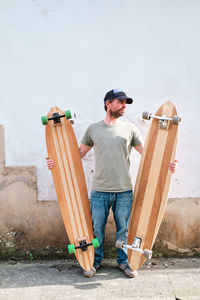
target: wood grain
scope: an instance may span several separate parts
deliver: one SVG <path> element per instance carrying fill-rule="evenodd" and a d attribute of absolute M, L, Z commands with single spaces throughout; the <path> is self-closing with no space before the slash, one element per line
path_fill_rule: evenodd
<path fill-rule="evenodd" d="M 153 119 L 149 130 L 140 164 L 134 192 L 128 235 L 128 243 L 130 246 L 133 242 L 135 237 L 142 237 L 142 249 L 151 249 L 156 238 L 163 216 L 166 206 L 171 177 L 171 173 L 168 166 L 170 162 L 174 162 L 177 142 L 178 126 L 171 123 L 168 130 L 163 129 L 159 129 L 159 122 L 157 119 Z M 144 263 L 145 259 L 141 254 L 131 250 L 128 250 L 128 257 L 131 268 L 135 270 L 139 268 Z M 156 114 L 158 116 L 164 115 L 167 117 L 171 117 L 177 115 L 176 107 L 172 103 L 168 101 L 160 107 Z"/>
<path fill-rule="evenodd" d="M 52 170 L 52 175 L 63 220 L 67 234 L 71 244 L 78 246 L 80 238 L 81 239 L 86 237 L 87 243 L 91 243 L 93 238 L 92 220 L 90 210 L 90 208 L 87 191 L 82 164 L 76 138 L 71 123 L 65 118 L 61 118 L 61 125 L 54 124 L 53 120 L 46 125 L 46 140 L 48 155 L 50 159 L 53 159 L 55 164 Z M 90 271 L 92 267 L 94 259 L 94 248 L 91 246 L 85 251 L 78 249 L 75 252 L 76 257 L 82 268 L 86 271 Z M 65 113 L 57 107 L 51 107 L 47 116 L 49 119 L 55 111 L 62 115 Z"/>

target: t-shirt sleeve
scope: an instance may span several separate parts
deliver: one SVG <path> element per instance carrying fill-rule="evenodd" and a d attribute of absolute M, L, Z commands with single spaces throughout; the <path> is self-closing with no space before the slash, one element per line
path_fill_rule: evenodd
<path fill-rule="evenodd" d="M 94 143 L 93 142 L 91 135 L 91 126 L 89 126 L 84 135 L 81 141 L 82 144 L 92 147 Z"/>
<path fill-rule="evenodd" d="M 144 143 L 143 137 L 142 136 L 139 130 L 134 126 L 133 131 L 132 139 L 131 144 L 133 147 L 137 146 Z"/>

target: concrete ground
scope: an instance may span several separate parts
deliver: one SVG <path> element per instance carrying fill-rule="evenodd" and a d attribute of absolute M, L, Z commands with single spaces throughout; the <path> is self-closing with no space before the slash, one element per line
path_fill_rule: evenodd
<path fill-rule="evenodd" d="M 169 300 L 173 299 L 190 300 L 200 299 L 200 259 L 190 259 L 154 259 L 146 262 L 144 266 L 140 269 L 136 278 L 132 279 L 125 277 L 123 273 L 119 271 L 115 260 L 104 260 L 95 277 L 89 279 L 83 277 L 81 269 L 75 260 L 70 260 L 31 262 L 21 262 L 13 261 L 0 263 L 0 300 L 19 300 L 23 299 L 34 300 L 46 299 L 50 300 L 73 299 L 137 299 L 141 300 L 145 299 L 164 299 Z"/>

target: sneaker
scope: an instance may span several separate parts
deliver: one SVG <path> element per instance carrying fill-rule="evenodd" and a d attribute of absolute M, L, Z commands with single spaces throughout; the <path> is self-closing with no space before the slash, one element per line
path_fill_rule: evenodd
<path fill-rule="evenodd" d="M 84 277 L 89 278 L 93 277 L 94 275 L 95 277 L 96 271 L 96 270 L 93 266 L 92 269 L 89 271 L 84 271 Z"/>
<path fill-rule="evenodd" d="M 93 266 L 97 271 L 100 267 L 100 265 L 98 265 L 94 264 Z"/>
<path fill-rule="evenodd" d="M 137 272 L 136 270 L 134 271 L 131 269 L 128 263 L 122 263 L 118 265 L 119 269 L 124 272 L 125 275 L 130 278 L 135 278 L 137 276 Z"/>

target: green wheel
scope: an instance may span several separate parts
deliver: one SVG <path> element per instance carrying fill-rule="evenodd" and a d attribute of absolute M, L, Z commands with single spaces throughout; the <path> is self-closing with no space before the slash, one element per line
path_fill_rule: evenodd
<path fill-rule="evenodd" d="M 98 248 L 99 246 L 99 242 L 97 238 L 93 238 L 95 239 L 92 239 L 92 243 L 94 248 Z"/>
<path fill-rule="evenodd" d="M 48 124 L 48 120 L 47 116 L 42 116 L 41 119 L 43 125 L 47 125 Z"/>
<path fill-rule="evenodd" d="M 71 111 L 69 109 L 68 111 L 64 111 L 64 112 L 66 119 L 71 119 L 72 118 Z"/>
<path fill-rule="evenodd" d="M 69 254 L 74 254 L 75 253 L 75 249 L 74 244 L 70 244 L 72 245 L 68 245 L 68 250 Z"/>

